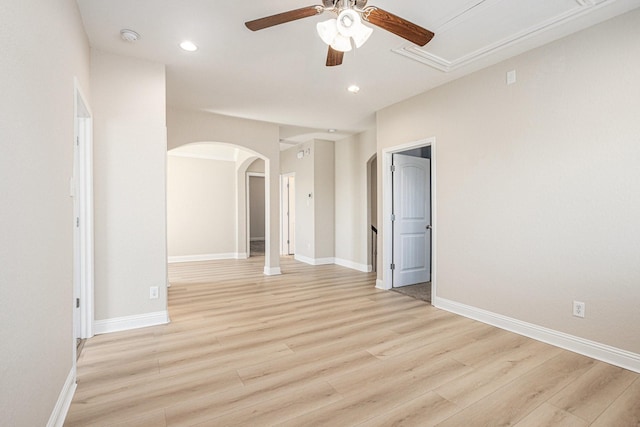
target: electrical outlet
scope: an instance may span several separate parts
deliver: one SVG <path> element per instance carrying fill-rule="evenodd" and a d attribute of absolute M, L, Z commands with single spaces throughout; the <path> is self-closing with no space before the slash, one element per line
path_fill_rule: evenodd
<path fill-rule="evenodd" d="M 159 288 L 156 286 L 152 286 L 154 287 L 150 287 L 150 299 L 158 299 L 159 297 Z"/>
<path fill-rule="evenodd" d="M 577 317 L 584 318 L 585 316 L 585 302 L 573 301 L 573 315 Z"/>

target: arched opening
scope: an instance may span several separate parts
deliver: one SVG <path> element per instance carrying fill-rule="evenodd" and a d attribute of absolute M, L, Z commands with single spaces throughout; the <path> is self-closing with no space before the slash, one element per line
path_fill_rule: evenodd
<path fill-rule="evenodd" d="M 244 259 L 249 257 L 250 251 L 249 241 L 250 223 L 248 196 L 250 170 L 258 165 L 262 168 L 261 174 L 264 176 L 269 163 L 265 157 L 247 148 L 231 144 L 211 142 L 199 142 L 183 145 L 168 151 L 167 164 L 167 246 L 169 263 L 226 259 Z M 265 197 L 268 193 L 268 177 L 263 179 L 263 222 L 268 217 L 269 199 Z M 270 242 L 268 227 L 263 227 L 265 246 Z M 265 273 L 269 267 L 265 259 Z"/>
<path fill-rule="evenodd" d="M 367 220 L 368 226 L 367 241 L 368 265 L 371 266 L 371 271 L 376 272 L 378 263 L 377 258 L 378 251 L 377 247 L 378 237 L 378 230 L 377 211 L 378 207 L 377 198 L 377 154 L 374 154 L 367 162 Z"/>

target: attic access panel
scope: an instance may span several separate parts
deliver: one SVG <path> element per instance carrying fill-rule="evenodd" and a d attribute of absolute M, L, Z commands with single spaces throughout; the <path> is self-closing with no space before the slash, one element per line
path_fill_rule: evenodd
<path fill-rule="evenodd" d="M 456 2 L 460 8 L 450 16 L 432 27 L 437 36 L 426 47 L 405 45 L 394 51 L 445 72 L 451 71 L 485 57 L 500 50 L 539 34 L 588 12 L 601 5 L 615 1 L 615 0 L 477 0 L 473 2 Z"/>

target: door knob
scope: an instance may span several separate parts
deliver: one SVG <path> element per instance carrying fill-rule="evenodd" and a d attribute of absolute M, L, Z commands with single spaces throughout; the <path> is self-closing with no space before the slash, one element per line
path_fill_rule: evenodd
<path fill-rule="evenodd" d="M 427 230 L 431 230 L 432 228 L 432 226 L 431 225 L 427 225 L 426 228 Z"/>

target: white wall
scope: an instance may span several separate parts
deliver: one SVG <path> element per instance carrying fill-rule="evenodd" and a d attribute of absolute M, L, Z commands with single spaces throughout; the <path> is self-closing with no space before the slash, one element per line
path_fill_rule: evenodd
<path fill-rule="evenodd" d="M 95 252 L 95 317 L 98 323 L 108 322 L 116 318 L 166 312 L 166 138 L 165 115 L 165 70 L 163 65 L 105 53 L 93 50 L 91 60 L 94 125 Z M 149 300 L 150 286 L 160 286 L 160 299 Z"/>
<path fill-rule="evenodd" d="M 0 193 L 3 197 L 0 218 L 0 410 L 1 424 L 9 426 L 42 426 L 47 424 L 67 379 L 73 380 L 72 371 L 73 325 L 72 321 L 73 261 L 73 207 L 69 192 L 69 181 L 72 175 L 74 127 L 74 77 L 78 78 L 85 95 L 89 96 L 89 48 L 76 3 L 72 0 L 41 1 L 23 0 L 0 2 L 0 165 Z"/>
<path fill-rule="evenodd" d="M 369 131 L 335 142 L 335 252 L 336 262 L 366 271 L 370 266 L 368 240 L 371 234 L 370 229 L 367 194 L 368 190 L 367 163 L 376 151 L 376 137 L 375 131 Z"/>
<path fill-rule="evenodd" d="M 169 261 L 197 257 L 212 259 L 219 258 L 236 258 L 236 162 L 174 156 L 168 155 L 167 175 L 167 194 L 168 250 Z"/>
<path fill-rule="evenodd" d="M 640 285 L 640 181 L 637 173 L 640 162 L 640 78 L 640 11 L 635 11 L 476 73 L 386 109 L 378 113 L 378 150 L 429 137 L 436 137 L 437 195 L 437 293 L 438 297 L 639 354 L 640 350 Z M 572 300 L 586 302 L 586 319 L 572 317 Z M 517 70 L 517 83 L 508 87 L 504 80 L 508 70 Z"/>

